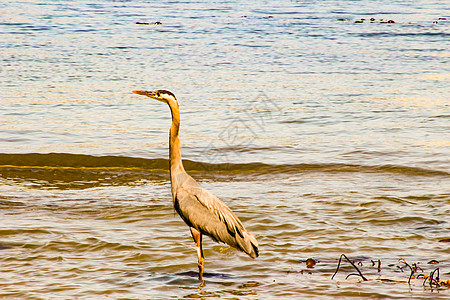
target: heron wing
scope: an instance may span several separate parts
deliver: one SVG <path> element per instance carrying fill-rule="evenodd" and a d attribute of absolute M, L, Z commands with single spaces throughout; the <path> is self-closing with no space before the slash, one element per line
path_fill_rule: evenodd
<path fill-rule="evenodd" d="M 217 197 L 208 191 L 199 186 L 183 185 L 176 190 L 174 202 L 175 208 L 179 214 L 188 226 L 195 228 L 204 234 L 209 236 L 215 241 L 225 243 L 246 253 L 254 259 L 259 255 L 257 242 L 253 235 L 246 231 L 242 223 L 234 213 Z"/>

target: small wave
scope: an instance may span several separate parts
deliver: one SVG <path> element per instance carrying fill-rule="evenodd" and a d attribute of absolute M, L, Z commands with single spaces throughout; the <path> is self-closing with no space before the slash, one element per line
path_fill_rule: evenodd
<path fill-rule="evenodd" d="M 450 34 L 443 32 L 366 32 L 364 33 L 360 33 L 356 34 L 357 36 L 364 37 L 395 37 L 400 36 L 398 37 L 421 36 L 439 36 L 446 37 Z"/>
<path fill-rule="evenodd" d="M 96 156 L 80 154 L 58 153 L 50 153 L 46 154 L 36 153 L 27 153 L 25 154 L 0 154 L 0 166 L 29 167 L 43 167 L 66 168 L 102 168 L 109 169 L 113 168 L 132 169 L 146 169 L 150 170 L 155 169 L 167 169 L 169 164 L 167 159 L 147 159 L 127 157 L 117 156 Z"/>
<path fill-rule="evenodd" d="M 79 154 L 57 153 L 40 154 L 35 152 L 26 154 L 0 154 L 0 176 L 9 180 L 27 182 L 32 186 L 39 187 L 51 186 L 61 188 L 73 189 L 109 185 L 116 185 L 137 184 L 149 181 L 168 181 L 169 159 L 151 159 L 115 156 L 96 156 Z M 449 176 L 449 172 L 413 167 L 391 165 L 371 166 L 333 163 L 315 164 L 268 164 L 256 162 L 252 163 L 225 163 L 215 164 L 184 160 L 184 165 L 187 171 L 193 174 L 202 172 L 204 176 L 212 175 L 217 176 L 229 176 L 244 175 L 273 176 L 285 174 L 297 174 L 309 172 L 338 173 L 385 173 L 398 174 L 406 176 Z"/>

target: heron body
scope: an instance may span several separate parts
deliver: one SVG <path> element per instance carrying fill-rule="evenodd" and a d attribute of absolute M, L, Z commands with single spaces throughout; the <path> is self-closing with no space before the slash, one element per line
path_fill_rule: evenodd
<path fill-rule="evenodd" d="M 179 136 L 180 120 L 180 115 L 178 103 L 174 94 L 167 90 L 145 91 L 136 90 L 132 92 L 136 94 L 144 95 L 168 104 L 170 108 L 172 116 L 172 124 L 170 130 L 169 149 L 170 171 L 171 187 L 173 203 L 175 209 L 180 216 L 189 227 L 197 249 L 199 273 L 199 279 L 203 281 L 203 275 L 204 259 L 202 247 L 202 235 L 206 235 L 210 237 L 215 241 L 225 243 L 244 252 L 253 258 L 258 257 L 259 253 L 258 248 L 258 244 L 253 234 L 247 231 L 242 223 L 236 215 L 216 196 L 200 186 L 184 169 L 181 157 L 181 152 Z"/>

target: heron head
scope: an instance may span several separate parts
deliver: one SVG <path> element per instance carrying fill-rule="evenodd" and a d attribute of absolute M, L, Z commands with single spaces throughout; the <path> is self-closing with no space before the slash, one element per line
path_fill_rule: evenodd
<path fill-rule="evenodd" d="M 176 97 L 172 92 L 165 90 L 146 91 L 142 90 L 134 90 L 133 93 L 141 95 L 144 95 L 153 99 L 155 99 L 162 102 L 169 103 L 173 101 L 177 102 L 176 101 Z"/>

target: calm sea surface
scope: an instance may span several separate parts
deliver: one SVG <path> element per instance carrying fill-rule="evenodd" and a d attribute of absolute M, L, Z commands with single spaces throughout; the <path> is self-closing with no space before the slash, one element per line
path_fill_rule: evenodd
<path fill-rule="evenodd" d="M 444 1 L 246 1 L 27 1 L 4 1 L 0 5 L 1 82 L 0 135 L 0 299 L 175 299 L 179 298 L 232 299 L 449 299 L 450 288 L 431 284 L 422 277 L 439 268 L 440 280 L 450 280 L 450 5 Z M 174 92 L 180 102 L 182 155 L 189 173 L 230 206 L 259 241 L 261 256 L 254 260 L 230 247 L 204 238 L 206 285 L 202 288 L 197 278 L 197 256 L 188 228 L 172 208 L 168 170 L 168 132 L 171 114 L 165 104 L 130 93 L 136 89 L 166 89 Z M 346 253 L 368 280 L 364 281 L 346 260 L 332 280 L 340 255 Z M 400 259 L 417 268 L 409 284 L 410 268 Z M 317 263 L 310 269 L 305 264 L 309 257 Z"/>

